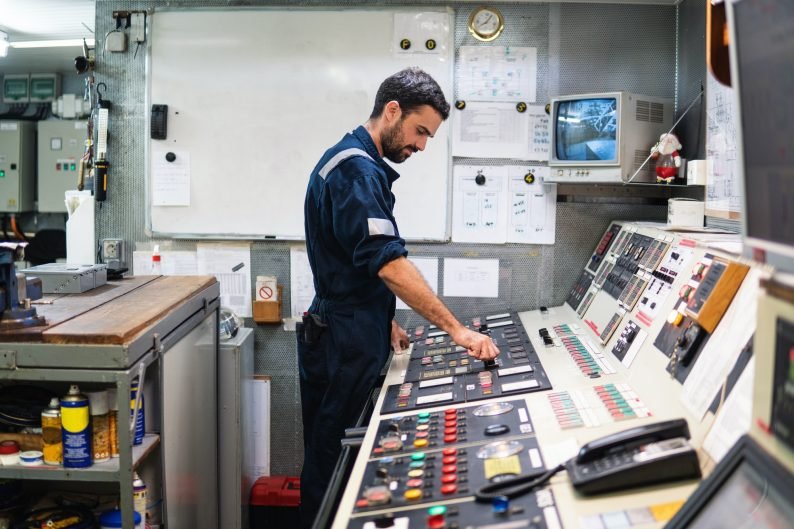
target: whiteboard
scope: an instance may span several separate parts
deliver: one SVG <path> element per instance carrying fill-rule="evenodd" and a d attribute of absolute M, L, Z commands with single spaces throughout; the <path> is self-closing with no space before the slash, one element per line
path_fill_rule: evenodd
<path fill-rule="evenodd" d="M 180 238 L 303 239 L 303 202 L 309 175 L 325 150 L 368 119 L 379 84 L 396 70 L 418 65 L 435 78 L 451 101 L 454 52 L 452 11 L 386 9 L 358 10 L 305 9 L 227 9 L 219 10 L 157 10 L 151 18 L 148 70 L 147 110 L 154 104 L 168 104 L 167 138 L 163 140 L 147 139 L 147 229 L 151 235 Z M 401 176 L 392 187 L 396 198 L 395 216 L 402 236 L 408 240 L 448 240 L 450 162 L 448 123 L 443 124 L 424 151 L 395 166 Z M 398 45 L 404 37 L 412 41 L 406 52 Z M 424 45 L 431 37 L 437 45 L 431 51 Z M 172 163 L 165 160 L 166 153 L 172 153 Z M 151 137 L 147 118 L 147 138 Z"/>

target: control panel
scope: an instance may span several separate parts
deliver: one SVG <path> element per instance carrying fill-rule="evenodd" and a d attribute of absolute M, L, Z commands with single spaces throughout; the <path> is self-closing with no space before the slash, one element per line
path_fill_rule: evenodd
<path fill-rule="evenodd" d="M 380 457 L 386 455 L 398 455 L 421 450 L 435 449 L 461 443 L 478 442 L 490 439 L 505 438 L 530 434 L 534 432 L 528 409 L 523 398 L 504 402 L 490 402 L 474 407 L 448 407 L 440 411 L 416 413 L 390 417 L 381 421 L 378 426 L 375 444 L 372 451 L 372 457 Z"/>
<path fill-rule="evenodd" d="M 469 356 L 465 348 L 458 345 L 444 332 L 432 328 L 418 327 L 411 332 L 415 342 L 402 384 L 395 384 L 388 387 L 381 411 L 385 414 L 448 404 L 468 402 L 506 395 L 551 389 L 551 385 L 535 350 L 516 314 L 505 313 L 496 315 L 472 318 L 468 326 L 490 335 L 500 350 L 500 355 L 492 362 L 486 363 Z"/>
<path fill-rule="evenodd" d="M 79 168 L 81 159 L 85 150 L 85 143 L 87 136 L 87 120 L 49 120 L 38 122 L 38 195 L 37 210 L 41 212 L 66 212 L 64 196 L 66 190 L 77 189 Z"/>
<path fill-rule="evenodd" d="M 452 529 L 478 528 L 507 529 L 511 528 L 542 529 L 553 529 L 561 526 L 552 491 L 548 487 L 511 500 L 505 498 L 486 503 L 478 503 L 471 499 L 463 502 L 443 503 L 392 512 L 384 512 L 373 514 L 353 515 L 347 527 L 354 529 Z"/>
<path fill-rule="evenodd" d="M 587 269 L 594 273 L 598 270 L 600 263 L 602 262 L 615 239 L 621 229 L 621 225 L 619 224 L 613 223 L 603 235 L 589 261 Z"/>
<path fill-rule="evenodd" d="M 367 462 L 354 512 L 371 511 L 387 507 L 392 508 L 470 496 L 486 485 L 511 477 L 529 473 L 540 473 L 544 467 L 538 443 L 534 436 L 524 436 L 415 452 L 403 455 L 387 456 Z"/>
<path fill-rule="evenodd" d="M 36 136 L 36 123 L 28 121 L 1 121 L 0 126 L 0 212 L 17 212 L 32 211 L 34 206 L 35 160 Z"/>

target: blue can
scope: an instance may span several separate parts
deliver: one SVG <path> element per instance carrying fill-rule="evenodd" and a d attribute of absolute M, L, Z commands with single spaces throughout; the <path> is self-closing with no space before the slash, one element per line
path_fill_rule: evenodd
<path fill-rule="evenodd" d="M 133 439 L 133 444 L 138 445 L 142 444 L 145 432 L 144 394 L 141 391 L 138 414 L 136 419 L 135 428 Z M 130 418 L 132 419 L 135 413 L 136 399 L 138 391 L 138 382 L 136 381 L 131 383 L 130 402 Z"/>
<path fill-rule="evenodd" d="M 63 454 L 63 468 L 84 468 L 92 465 L 92 445 L 89 406 L 89 400 L 81 394 L 78 385 L 71 385 L 67 395 L 60 399 Z"/>

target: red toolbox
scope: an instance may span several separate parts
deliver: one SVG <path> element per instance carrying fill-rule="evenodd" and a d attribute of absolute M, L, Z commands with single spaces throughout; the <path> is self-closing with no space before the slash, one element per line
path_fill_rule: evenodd
<path fill-rule="evenodd" d="M 250 529 L 278 529 L 298 526 L 299 519 L 298 514 L 298 507 L 300 503 L 300 478 L 288 476 L 264 476 L 257 479 L 251 490 L 250 499 Z"/>

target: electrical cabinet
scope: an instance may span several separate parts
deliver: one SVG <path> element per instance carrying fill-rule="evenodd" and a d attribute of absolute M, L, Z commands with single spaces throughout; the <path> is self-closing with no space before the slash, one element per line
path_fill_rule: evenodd
<path fill-rule="evenodd" d="M 35 153 L 35 123 L 24 121 L 0 121 L 0 212 L 14 213 L 33 210 L 34 202 Z"/>
<path fill-rule="evenodd" d="M 103 493 L 118 494 L 124 529 L 133 529 L 133 471 L 144 474 L 152 499 L 162 498 L 162 524 L 170 529 L 218 529 L 217 376 L 219 285 L 212 276 L 136 276 L 77 295 L 45 296 L 36 310 L 46 318 L 46 326 L 21 328 L 0 327 L 0 385 L 35 384 L 59 393 L 70 384 L 79 384 L 81 388 L 116 388 L 116 403 L 118 410 L 130 410 L 130 391 L 134 381 L 143 387 L 147 430 L 141 445 L 133 445 L 133 434 L 124 414 L 119 413 L 119 457 L 81 469 L 46 466 L 29 467 L 18 465 L 0 466 L 0 479 L 79 483 L 81 487 L 99 487 Z"/>
<path fill-rule="evenodd" d="M 84 146 L 87 135 L 87 120 L 49 120 L 38 122 L 38 192 L 37 211 L 42 212 L 66 212 L 64 195 L 67 190 L 77 189 L 80 160 L 85 150 Z"/>

